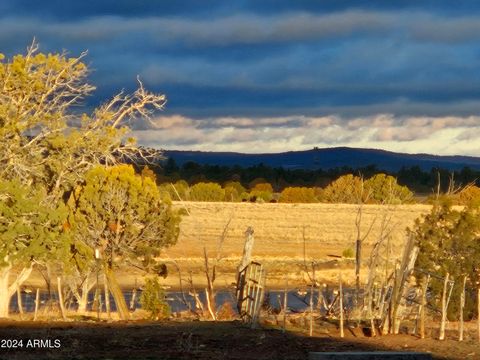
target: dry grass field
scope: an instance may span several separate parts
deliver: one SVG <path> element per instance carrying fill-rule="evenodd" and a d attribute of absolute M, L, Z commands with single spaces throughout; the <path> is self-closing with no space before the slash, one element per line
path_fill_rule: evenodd
<path fill-rule="evenodd" d="M 189 215 L 185 215 L 182 220 L 180 236 L 177 244 L 164 252 L 165 260 L 178 265 L 183 273 L 192 272 L 195 283 L 202 285 L 205 281 L 202 274 L 203 264 L 203 250 L 205 246 L 211 260 L 215 259 L 224 228 L 226 232 L 220 252 L 222 259 L 219 263 L 217 286 L 227 286 L 234 281 L 235 268 L 238 264 L 242 253 L 245 237 L 244 233 L 248 226 L 252 226 L 254 230 L 255 242 L 253 249 L 253 259 L 264 264 L 268 274 L 267 282 L 272 286 L 280 286 L 286 273 L 289 274 L 291 284 L 301 285 L 303 277 L 301 269 L 304 259 L 304 242 L 307 262 L 316 261 L 325 263 L 319 275 L 320 282 L 336 282 L 338 271 L 328 254 L 339 255 L 347 248 L 355 249 L 356 229 L 355 222 L 358 206 L 347 204 L 276 204 L 197 202 L 176 202 L 175 207 L 188 209 Z M 384 215 L 391 218 L 389 225 L 392 229 L 390 242 L 392 256 L 399 257 L 406 239 L 405 229 L 414 224 L 415 219 L 428 212 L 432 208 L 428 205 L 402 205 L 396 206 L 364 205 L 362 215 L 361 231 L 364 235 L 373 222 L 373 227 L 363 246 L 363 258 L 367 259 L 374 243 L 378 239 Z M 342 266 L 347 280 L 353 278 L 352 261 L 345 261 Z M 167 282 L 173 286 L 179 285 L 175 273 L 175 266 L 171 266 Z"/>
<path fill-rule="evenodd" d="M 315 261 L 321 264 L 317 276 L 318 281 L 326 283 L 336 283 L 338 278 L 338 268 L 342 267 L 345 281 L 352 283 L 354 274 L 354 260 L 345 260 L 340 263 L 327 255 L 341 255 L 344 250 L 349 248 L 353 250 L 356 237 L 355 222 L 358 206 L 349 204 L 275 204 L 200 202 L 177 202 L 173 205 L 178 208 L 186 208 L 190 214 L 182 217 L 179 240 L 176 245 L 163 251 L 162 260 L 167 263 L 169 275 L 162 283 L 174 289 L 179 287 L 178 268 L 185 279 L 191 273 L 195 287 L 204 288 L 206 284 L 203 251 L 205 246 L 211 265 L 219 253 L 221 258 L 218 263 L 215 286 L 219 288 L 228 288 L 235 280 L 235 272 L 242 254 L 245 238 L 244 233 L 248 226 L 253 227 L 255 240 L 252 255 L 253 260 L 262 263 L 267 271 L 267 285 L 271 288 L 283 288 L 285 283 L 285 274 L 289 276 L 289 286 L 301 286 L 307 276 L 302 269 L 304 261 L 304 243 L 307 264 Z M 364 261 L 368 259 L 372 246 L 378 239 L 384 214 L 391 218 L 389 224 L 392 228 L 390 244 L 392 258 L 401 256 L 406 237 L 405 229 L 414 224 L 415 219 L 430 211 L 431 206 L 418 204 L 396 206 L 364 205 L 361 227 L 362 234 L 366 233 L 373 222 L 373 227 L 364 243 L 362 252 Z M 145 273 L 128 268 L 118 270 L 118 280 L 122 287 L 130 289 L 143 283 Z M 27 282 L 28 287 L 44 287 L 45 283 L 39 273 L 34 272 Z M 219 242 L 225 229 L 225 236 L 220 250 Z M 362 269 L 361 278 L 368 274 Z"/>

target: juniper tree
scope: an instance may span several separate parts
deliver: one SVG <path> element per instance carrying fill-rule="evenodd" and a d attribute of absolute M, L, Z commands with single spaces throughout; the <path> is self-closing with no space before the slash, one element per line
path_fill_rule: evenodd
<path fill-rule="evenodd" d="M 0 179 L 0 317 L 8 317 L 10 299 L 17 289 L 29 276 L 35 263 L 45 260 L 50 257 L 65 258 L 69 252 L 68 243 L 69 233 L 63 229 L 67 216 L 66 208 L 62 203 L 52 204 L 46 201 L 45 189 L 39 187 L 26 187 L 17 180 L 8 181 Z M 13 282 L 10 281 L 11 273 L 15 267 L 18 271 Z"/>
<path fill-rule="evenodd" d="M 365 191 L 370 194 L 369 201 L 373 203 L 394 204 L 398 204 L 413 203 L 413 193 L 405 186 L 399 185 L 394 177 L 381 173 L 379 173 L 366 180 L 364 183 Z"/>
<path fill-rule="evenodd" d="M 161 249 L 176 242 L 179 232 L 179 217 L 177 212 L 173 211 L 170 204 L 162 200 L 154 180 L 135 174 L 133 167 L 126 165 L 119 165 L 110 167 L 98 166 L 93 168 L 86 174 L 84 183 L 73 192 L 68 204 L 70 210 L 69 221 L 72 230 L 77 261 L 83 262 L 93 259 L 95 250 L 99 250 L 102 256 L 102 262 L 111 288 L 122 317 L 128 317 L 124 298 L 117 284 L 113 271 L 118 264 L 127 264 L 147 270 L 156 270 L 161 269 L 155 259 L 160 253 Z"/>
<path fill-rule="evenodd" d="M 468 277 L 467 288 L 473 290 L 479 287 L 480 271 L 480 208 L 473 206 L 468 206 L 460 210 L 452 208 L 450 198 L 440 198 L 438 202 L 434 205 L 430 213 L 417 220 L 414 227 L 408 231 L 414 236 L 419 249 L 416 265 L 417 267 L 441 276 L 448 273 L 455 282 L 454 292 L 449 310 L 450 317 L 457 313 L 460 288 L 460 284 L 464 276 Z M 467 297 L 467 317 L 471 318 L 474 313 L 473 305 L 475 300 Z M 440 294 L 443 285 L 439 282 L 432 282 L 431 287 L 435 294 Z"/>

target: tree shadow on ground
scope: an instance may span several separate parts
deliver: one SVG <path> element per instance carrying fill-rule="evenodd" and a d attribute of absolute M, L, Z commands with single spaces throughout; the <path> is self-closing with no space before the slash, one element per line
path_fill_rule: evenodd
<path fill-rule="evenodd" d="M 0 359 L 75 359 L 79 358 L 110 359 L 206 359 L 210 360 L 223 359 L 307 359 L 310 351 L 384 351 L 388 350 L 421 351 L 432 350 L 435 359 L 468 359 L 468 351 L 478 350 L 478 344 L 462 343 L 466 350 L 458 352 L 458 342 L 451 340 L 444 342 L 433 340 L 421 340 L 409 335 L 389 336 L 370 338 L 348 335 L 343 339 L 334 334 L 318 334 L 314 337 L 309 337 L 300 333 L 286 332 L 277 329 L 267 328 L 252 329 L 237 321 L 221 322 L 200 321 L 128 322 L 97 323 L 93 322 L 34 322 L 0 321 L 0 339 L 23 340 L 22 347 L 13 348 L 8 346 L 0 348 Z M 42 343 L 32 347 L 34 340 L 42 340 Z M 460 357 L 448 357 L 455 354 Z M 448 347 L 454 348 L 448 352 Z"/>

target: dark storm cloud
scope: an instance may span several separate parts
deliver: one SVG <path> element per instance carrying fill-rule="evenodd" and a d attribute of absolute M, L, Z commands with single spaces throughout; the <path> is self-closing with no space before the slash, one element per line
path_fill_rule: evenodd
<path fill-rule="evenodd" d="M 208 139 L 208 131 L 232 127 L 239 131 L 239 142 L 247 143 L 252 136 L 260 136 L 266 141 L 286 130 L 295 140 L 294 144 L 309 144 L 316 139 L 328 143 L 355 141 L 360 135 L 350 128 L 349 121 L 360 118 L 369 120 L 382 114 L 391 114 L 393 122 L 400 124 L 404 117 L 467 117 L 480 112 L 480 5 L 475 1 L 430 1 L 406 0 L 399 2 L 379 0 L 359 2 L 331 0 L 319 1 L 294 0 L 230 1 L 211 0 L 199 1 L 105 0 L 74 2 L 62 1 L 5 0 L 0 2 L 0 51 L 10 56 L 23 51 L 35 36 L 44 52 L 67 50 L 75 56 L 88 49 L 86 60 L 92 70 L 91 82 L 98 86 L 95 96 L 87 99 L 87 105 L 93 107 L 121 89 L 134 90 L 138 73 L 149 89 L 167 94 L 168 101 L 165 116 L 181 115 L 191 120 L 202 119 L 195 127 L 195 131 L 183 139 L 180 133 L 161 139 L 184 146 Z M 428 135 L 429 127 L 404 132 L 392 125 L 389 129 L 381 127 L 370 133 L 366 130 L 360 134 L 372 141 L 407 141 Z M 295 139 L 308 125 L 303 117 L 314 118 L 319 116 L 338 116 L 338 121 L 325 133 Z M 219 135 L 227 145 L 235 136 L 227 132 Z M 148 131 L 148 126 L 144 124 L 136 129 Z M 269 129 L 266 133 L 256 131 L 257 127 Z M 462 126 L 452 122 L 452 128 Z M 343 136 L 339 130 L 347 128 Z M 154 135 L 148 141 L 156 142 Z"/>
<path fill-rule="evenodd" d="M 242 12 L 266 15 L 291 12 L 324 13 L 337 12 L 354 9 L 361 9 L 379 11 L 397 11 L 401 10 L 430 12 L 446 14 L 470 14 L 479 12 L 478 2 L 474 0 L 408 0 L 396 1 L 374 0 L 365 1 L 351 0 L 344 1 L 332 0 L 261 0 L 238 0 L 234 1 L 214 0 L 118 0 L 90 0 L 76 1 L 54 0 L 41 1 L 33 0 L 5 0 L 0 3 L 0 11 L 18 16 L 28 14 L 66 21 L 82 18 L 98 16 L 113 15 L 126 17 L 163 16 L 192 17 L 208 17 L 228 14 L 234 12 Z"/>
<path fill-rule="evenodd" d="M 141 17 L 95 16 L 68 22 L 46 21 L 41 18 L 5 17 L 0 20 L 0 40 L 6 52 L 11 54 L 20 51 L 35 35 L 46 52 L 65 48 L 76 54 L 86 48 L 90 53 L 88 59 L 93 70 L 92 80 L 100 87 L 96 97 L 89 102 L 93 104 L 122 88 L 133 88 L 136 73 L 142 75 L 147 85 L 157 91 L 165 91 L 169 98 L 169 110 L 181 109 L 187 115 L 204 114 L 210 110 L 214 114 L 233 115 L 232 110 L 247 113 L 270 110 L 270 114 L 311 112 L 323 107 L 342 113 L 343 108 L 363 106 L 372 110 L 401 101 L 409 105 L 422 104 L 428 114 L 428 105 L 477 100 L 480 94 L 477 47 L 464 45 L 464 41 L 474 41 L 478 36 L 476 18 L 471 16 L 451 19 L 438 15 L 419 13 L 368 12 L 364 10 L 348 10 L 341 12 L 323 14 L 311 13 L 285 13 L 263 17 L 257 14 L 233 14 L 209 20 L 147 16 Z"/>

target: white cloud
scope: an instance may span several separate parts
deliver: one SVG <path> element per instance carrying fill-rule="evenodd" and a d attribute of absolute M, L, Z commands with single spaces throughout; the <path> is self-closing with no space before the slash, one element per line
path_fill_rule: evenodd
<path fill-rule="evenodd" d="M 480 117 L 404 117 L 398 118 L 390 114 L 380 114 L 373 116 L 347 120 L 337 116 L 312 117 L 300 116 L 271 117 L 265 118 L 228 117 L 193 119 L 178 115 L 161 116 L 154 120 L 157 126 L 150 129 L 133 131 L 140 144 L 159 148 L 170 149 L 216 151 L 233 151 L 249 153 L 259 153 L 309 149 L 315 146 L 323 147 L 344 146 L 376 148 L 409 153 L 426 153 L 448 155 L 458 154 L 480 156 L 480 144 L 477 140 L 480 136 Z"/>

